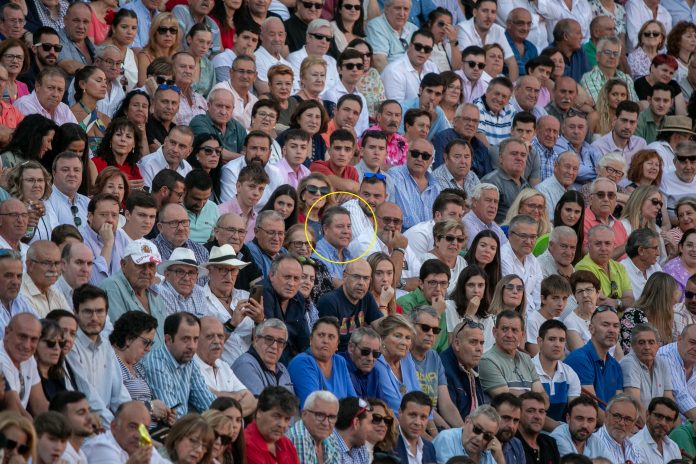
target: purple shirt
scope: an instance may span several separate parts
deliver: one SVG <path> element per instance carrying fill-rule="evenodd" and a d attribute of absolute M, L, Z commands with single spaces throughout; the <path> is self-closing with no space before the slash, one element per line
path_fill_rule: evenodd
<path fill-rule="evenodd" d="M 32 93 L 18 99 L 14 102 L 14 106 L 25 116 L 32 114 L 39 114 L 44 116 L 49 119 L 53 120 L 59 126 L 66 123 L 78 123 L 74 115 L 67 105 L 62 102 L 58 104 L 52 115 L 41 105 L 34 90 Z"/>
<path fill-rule="evenodd" d="M 636 136 L 631 136 L 627 145 L 622 149 L 617 147 L 612 136 L 613 131 L 611 131 L 598 139 L 590 145 L 600 154 L 600 157 L 612 152 L 617 152 L 621 153 L 626 161 L 626 164 L 629 165 L 632 157 L 637 151 L 647 148 L 647 143 L 643 138 Z"/>
<path fill-rule="evenodd" d="M 90 283 L 98 285 L 107 278 L 113 275 L 121 269 L 121 262 L 126 247 L 131 241 L 122 229 L 117 229 L 114 235 L 114 243 L 112 249 L 110 264 L 107 266 L 106 261 L 101 255 L 103 244 L 101 237 L 88 225 L 78 228 L 83 237 L 84 243 L 91 249 L 94 256 L 94 263 Z"/>

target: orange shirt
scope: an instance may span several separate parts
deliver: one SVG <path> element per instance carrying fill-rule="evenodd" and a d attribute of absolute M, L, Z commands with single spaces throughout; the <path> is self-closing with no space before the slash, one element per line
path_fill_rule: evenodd
<path fill-rule="evenodd" d="M 23 120 L 24 116 L 18 109 L 3 100 L 0 100 L 0 125 L 3 125 L 11 129 L 16 129 L 17 125 Z"/>

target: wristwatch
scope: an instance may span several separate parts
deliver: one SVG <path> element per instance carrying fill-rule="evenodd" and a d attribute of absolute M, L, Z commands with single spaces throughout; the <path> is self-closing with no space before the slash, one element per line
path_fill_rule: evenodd
<path fill-rule="evenodd" d="M 399 247 L 396 247 L 394 248 L 392 253 L 397 251 L 400 252 L 405 255 L 405 251 L 404 249 Z"/>
<path fill-rule="evenodd" d="M 397 285 L 398 290 L 399 289 L 402 289 L 405 285 L 406 281 L 405 278 L 401 277 Z"/>

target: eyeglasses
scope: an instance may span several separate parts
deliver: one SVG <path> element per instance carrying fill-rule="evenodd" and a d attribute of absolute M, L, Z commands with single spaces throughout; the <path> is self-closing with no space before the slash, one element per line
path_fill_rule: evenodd
<path fill-rule="evenodd" d="M 495 436 L 495 434 L 487 431 L 476 424 L 472 422 L 472 430 L 473 434 L 477 435 L 481 435 L 486 442 L 490 442 Z"/>
<path fill-rule="evenodd" d="M 659 37 L 663 34 L 659 31 L 644 31 L 642 35 L 644 36 L 642 37 L 650 38 Z"/>
<path fill-rule="evenodd" d="M 4 444 L 3 448 L 10 451 L 16 448 L 18 454 L 23 455 L 27 453 L 30 449 L 28 445 L 24 444 L 20 445 L 16 441 L 5 438 L 4 434 L 0 434 L 4 440 Z M 20 378 L 24 378 L 21 375 Z"/>
<path fill-rule="evenodd" d="M 322 3 L 318 3 L 302 1 L 301 4 L 302 4 L 304 8 L 311 9 L 313 8 L 317 10 L 321 10 L 323 8 L 323 4 Z"/>
<path fill-rule="evenodd" d="M 159 85 L 173 86 L 175 84 L 175 80 L 173 79 L 168 79 L 162 76 L 157 76 L 156 75 L 155 80 L 159 87 Z"/>
<path fill-rule="evenodd" d="M 337 415 L 333 414 L 328 414 L 320 412 L 307 409 L 305 409 L 305 411 L 311 413 L 319 423 L 324 422 L 328 420 L 328 422 L 334 424 L 337 420 Z"/>
<path fill-rule="evenodd" d="M 426 324 L 420 323 L 416 323 L 417 326 L 425 333 L 429 333 L 432 331 L 434 335 L 439 335 L 441 331 L 441 328 L 437 326 L 431 326 Z"/>
<path fill-rule="evenodd" d="M 292 241 L 288 242 L 289 246 L 300 249 L 305 247 L 310 248 L 310 244 L 308 242 L 304 241 Z M 312 246 L 316 246 L 313 242 Z M 311 265 L 313 265 L 316 263 L 312 260 L 314 264 Z M 300 258 L 299 256 L 298 259 Z M 304 258 L 306 257 L 301 257 Z"/>
<path fill-rule="evenodd" d="M 176 27 L 169 27 L 161 26 L 157 28 L 157 33 L 161 35 L 164 35 L 168 33 L 172 35 L 177 35 L 178 33 L 178 28 Z"/>
<path fill-rule="evenodd" d="M 505 289 L 510 291 L 515 290 L 518 292 L 523 292 L 524 290 L 524 285 L 518 285 L 510 283 L 503 285 L 504 290 Z"/>
<path fill-rule="evenodd" d="M 75 226 L 80 227 L 82 223 L 82 221 L 80 217 L 78 217 L 79 208 L 75 205 L 71 205 L 70 209 L 73 216 L 74 224 Z"/>
<path fill-rule="evenodd" d="M 414 42 L 413 45 L 414 49 L 418 52 L 431 53 L 433 49 L 433 47 L 429 46 L 419 43 Z"/>
<path fill-rule="evenodd" d="M 43 267 L 50 268 L 54 267 L 58 267 L 61 265 L 61 261 L 51 261 L 37 260 L 30 258 L 29 258 L 32 262 L 37 264 Z"/>
<path fill-rule="evenodd" d="M 484 63 L 473 61 L 466 61 L 466 64 L 471 68 L 477 68 L 481 70 L 482 70 L 485 68 L 486 64 Z"/>
<path fill-rule="evenodd" d="M 5 22 L 9 23 L 13 25 L 23 25 L 26 23 L 26 19 L 22 18 L 13 18 L 9 19 L 3 19 L 3 22 Z"/>
<path fill-rule="evenodd" d="M 587 287 L 589 288 L 581 289 L 576 289 L 576 294 L 580 294 L 581 295 L 586 294 L 590 294 L 596 291 L 597 290 L 593 287 Z"/>
<path fill-rule="evenodd" d="M 31 184 L 44 183 L 45 183 L 45 178 L 22 178 L 23 182 L 26 182 Z"/>
<path fill-rule="evenodd" d="M 1 57 L 3 58 L 5 58 L 9 61 L 20 61 L 24 59 L 24 55 L 6 54 L 5 54 Z"/>
<path fill-rule="evenodd" d="M 257 226 L 257 230 L 258 229 L 262 231 L 272 237 L 279 237 L 281 238 L 285 236 L 285 231 L 270 231 Z"/>
<path fill-rule="evenodd" d="M 157 90 L 171 90 L 177 93 L 180 93 L 181 91 L 179 87 L 175 85 L 165 85 L 163 84 L 158 86 Z"/>
<path fill-rule="evenodd" d="M 661 208 L 663 207 L 664 203 L 660 200 L 654 198 L 650 200 L 651 202 L 654 206 L 658 206 Z"/>
<path fill-rule="evenodd" d="M 615 421 L 619 422 L 623 422 L 627 425 L 629 425 L 635 422 L 635 418 L 630 417 L 628 416 L 624 416 L 620 414 L 616 413 L 610 413 L 610 414 Z"/>
<path fill-rule="evenodd" d="M 220 439 L 222 446 L 229 446 L 233 441 L 232 437 L 228 435 L 218 433 L 217 431 L 214 432 L 215 436 L 215 440 Z"/>
<path fill-rule="evenodd" d="M 510 235 L 511 234 L 518 236 L 522 241 L 536 241 L 537 239 L 537 235 L 535 234 L 525 234 L 519 233 L 515 231 L 510 231 Z"/>
<path fill-rule="evenodd" d="M 287 344 L 287 340 L 285 339 L 279 338 L 275 338 L 269 335 L 264 335 L 266 336 L 260 336 L 259 338 L 264 341 L 265 344 L 269 346 L 269 347 L 274 345 L 272 344 L 276 344 L 281 348 L 282 348 Z"/>
<path fill-rule="evenodd" d="M 386 183 L 387 176 L 382 173 L 377 173 L 365 172 L 363 176 L 364 179 L 370 179 L 375 178 L 382 181 Z"/>
<path fill-rule="evenodd" d="M 191 220 L 188 219 L 184 220 L 180 220 L 162 221 L 159 223 L 167 226 L 171 229 L 176 229 L 180 227 L 187 228 L 191 227 L 190 226 L 190 221 Z"/>
<path fill-rule="evenodd" d="M 610 192 L 598 191 L 600 192 L 595 192 L 591 194 L 594 195 L 601 200 L 607 199 L 612 200 L 616 198 L 616 192 Z"/>
<path fill-rule="evenodd" d="M 362 357 L 366 357 L 372 354 L 373 358 L 377 359 L 381 356 L 381 352 L 378 350 L 372 350 L 368 348 L 362 348 L 358 347 L 359 352 Z"/>
<path fill-rule="evenodd" d="M 66 346 L 67 342 L 63 340 L 43 340 L 43 341 L 49 349 L 53 349 L 57 346 L 59 346 L 61 350 L 62 349 Z"/>
<path fill-rule="evenodd" d="M 305 188 L 306 191 L 311 194 L 314 195 L 318 194 L 325 195 L 329 193 L 329 187 L 318 187 L 314 185 L 307 185 Z"/>
<path fill-rule="evenodd" d="M 455 241 L 461 245 L 465 242 L 466 238 L 461 236 L 445 235 L 438 238 L 442 239 L 444 238 L 448 243 L 454 243 Z"/>
<path fill-rule="evenodd" d="M 428 161 L 432 156 L 430 153 L 421 151 L 414 150 L 410 150 L 409 152 L 410 154 L 414 159 L 421 158 L 425 161 Z"/>
<path fill-rule="evenodd" d="M 344 67 L 348 70 L 352 70 L 356 69 L 359 70 L 363 70 L 364 68 L 364 64 L 362 63 L 344 63 L 343 66 Z"/>
<path fill-rule="evenodd" d="M 620 177 L 623 177 L 625 173 L 623 171 L 619 170 L 616 169 L 609 166 L 606 166 L 605 168 L 608 173 L 614 175 L 616 175 Z"/>
<path fill-rule="evenodd" d="M 400 227 L 403 222 L 403 220 L 399 218 L 394 218 L 386 216 L 378 216 L 378 217 L 385 225 L 389 225 L 392 224 L 392 225 Z"/>
<path fill-rule="evenodd" d="M 324 35 L 323 34 L 313 33 L 309 33 L 310 36 L 317 40 L 322 40 L 328 43 L 329 42 L 333 39 L 333 37 Z"/>
<path fill-rule="evenodd" d="M 429 287 L 446 287 L 450 284 L 449 283 L 448 281 L 443 281 L 429 280 L 424 283 Z"/>
<path fill-rule="evenodd" d="M 204 146 L 199 148 L 199 151 L 203 151 L 206 156 L 213 156 L 211 155 L 221 156 L 223 151 L 222 147 L 214 147 Z"/>
<path fill-rule="evenodd" d="M 208 269 L 216 272 L 222 276 L 223 277 L 234 274 L 234 273 L 239 271 L 239 268 L 230 266 L 218 265 L 209 265 Z"/>
<path fill-rule="evenodd" d="M 178 278 L 197 278 L 197 277 L 199 273 L 197 269 L 192 270 L 178 269 L 167 269 L 167 271 L 172 273 Z"/>
<path fill-rule="evenodd" d="M 114 68 L 119 68 L 123 66 L 124 65 L 124 61 L 115 61 L 111 59 L 107 59 L 99 57 L 98 58 L 99 60 L 107 64 L 109 67 Z"/>
<path fill-rule="evenodd" d="M 606 56 L 611 57 L 618 58 L 621 54 L 621 52 L 619 51 L 614 51 L 605 49 L 600 52 L 600 53 Z"/>
<path fill-rule="evenodd" d="M 614 313 L 617 313 L 617 309 L 608 305 L 599 305 L 592 314 L 592 319 L 595 315 L 610 311 Z"/>
<path fill-rule="evenodd" d="M 155 344 L 155 341 L 141 336 L 136 337 L 139 338 L 143 343 L 145 348 L 147 349 L 151 347 Z"/>
<path fill-rule="evenodd" d="M 217 229 L 222 230 L 228 233 L 239 236 L 240 235 L 246 235 L 246 230 L 244 229 L 240 229 L 232 227 L 217 227 Z"/>
<path fill-rule="evenodd" d="M 45 52 L 49 52 L 52 48 L 57 54 L 61 52 L 63 48 L 63 46 L 64 45 L 60 44 L 42 43 L 38 43 L 34 46 L 39 47 Z"/>
<path fill-rule="evenodd" d="M 9 213 L 0 213 L 0 216 L 7 216 L 14 220 L 20 219 L 28 219 L 29 215 L 28 213 L 11 212 Z"/>
<path fill-rule="evenodd" d="M 343 8 L 344 8 L 349 11 L 353 11 L 352 10 L 356 11 L 360 11 L 361 7 L 362 6 L 358 4 L 352 5 L 354 4 L 343 4 Z"/>
<path fill-rule="evenodd" d="M 260 111 L 256 113 L 257 116 L 262 119 L 270 119 L 272 120 L 277 118 L 277 114 L 275 112 L 271 113 L 267 112 L 262 112 Z"/>
<path fill-rule="evenodd" d="M 372 418 L 372 424 L 377 424 L 384 423 L 386 426 L 391 427 L 394 421 L 395 420 L 391 417 L 387 416 L 382 416 L 381 414 L 373 413 Z"/>

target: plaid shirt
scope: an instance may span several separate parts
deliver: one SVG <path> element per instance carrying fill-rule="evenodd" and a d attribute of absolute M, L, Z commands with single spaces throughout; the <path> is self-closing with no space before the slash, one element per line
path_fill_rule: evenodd
<path fill-rule="evenodd" d="M 598 66 L 596 66 L 591 70 L 583 75 L 580 81 L 580 85 L 587 90 L 595 103 L 602 88 L 608 79 Z M 629 90 L 629 100 L 637 102 L 638 98 L 633 85 L 633 80 L 629 75 L 617 69 L 613 78 L 618 79 L 625 82 Z"/>
<path fill-rule="evenodd" d="M 370 460 L 366 444 L 356 448 L 349 448 L 337 430 L 334 430 L 332 437 L 335 439 L 339 454 L 339 464 L 369 464 Z"/>
<path fill-rule="evenodd" d="M 51 27 L 58 31 L 64 28 L 64 23 L 63 19 L 66 15 L 69 4 L 66 0 L 59 0 L 58 5 L 59 9 L 59 13 L 56 18 L 53 17 L 50 10 L 40 1 L 36 0 L 33 3 L 36 8 L 41 25 Z"/>
<path fill-rule="evenodd" d="M 303 421 L 299 420 L 287 431 L 286 435 L 292 442 L 297 450 L 297 454 L 302 464 L 319 464 L 314 440 L 305 426 Z M 322 441 L 323 461 L 326 464 L 335 464 L 339 463 L 339 452 L 334 434 L 330 436 Z"/>
<path fill-rule="evenodd" d="M 546 147 L 539 142 L 537 137 L 534 137 L 531 143 L 532 149 L 536 151 L 539 155 L 540 163 L 540 175 L 542 181 L 552 176 L 554 171 L 554 165 L 559 153 L 555 149 L 555 147 L 550 149 Z"/>
<path fill-rule="evenodd" d="M 205 292 L 201 286 L 195 285 L 191 294 L 186 298 L 176 291 L 169 281 L 166 281 L 157 287 L 159 291 L 168 315 L 184 311 L 194 315 L 200 318 L 204 316 L 216 316 L 215 312 L 208 309 L 209 305 L 206 297 Z"/>
<path fill-rule="evenodd" d="M 191 249 L 194 253 L 197 263 L 200 265 L 208 261 L 209 253 L 203 246 L 189 239 L 181 245 L 177 247 L 166 239 L 162 234 L 158 234 L 152 241 L 157 247 L 163 262 L 169 259 L 174 249 L 179 247 Z M 203 286 L 207 284 L 208 278 L 207 277 L 199 277 L 197 284 Z"/>

